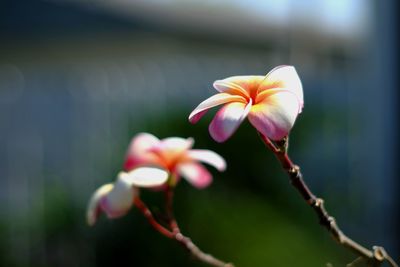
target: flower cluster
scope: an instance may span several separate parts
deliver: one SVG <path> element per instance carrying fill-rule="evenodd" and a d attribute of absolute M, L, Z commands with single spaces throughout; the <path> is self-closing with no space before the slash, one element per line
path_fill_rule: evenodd
<path fill-rule="evenodd" d="M 134 198 L 138 194 L 139 188 L 153 188 L 174 187 L 182 177 L 197 188 L 206 188 L 212 181 L 212 176 L 200 162 L 206 163 L 213 166 L 220 171 L 224 171 L 226 167 L 225 160 L 215 152 L 208 150 L 192 149 L 194 142 L 192 138 L 169 137 L 162 140 L 148 133 L 140 133 L 132 139 L 127 152 L 124 164 L 124 171 L 119 173 L 116 182 L 104 185 L 95 192 L 90 201 L 87 214 L 88 224 L 93 225 L 102 210 L 110 218 L 120 217 L 127 213 L 132 206 Z M 297 116 L 301 112 L 303 105 L 303 94 L 301 82 L 293 66 L 280 66 L 275 68 L 265 76 L 235 76 L 215 81 L 213 85 L 219 93 L 210 97 L 198 105 L 189 116 L 189 121 L 195 123 L 211 108 L 223 104 L 225 104 L 216 114 L 209 127 L 210 134 L 217 142 L 223 142 L 233 134 L 243 120 L 248 117 L 251 124 L 263 135 L 273 140 L 279 140 L 287 135 L 293 126 Z"/>
<path fill-rule="evenodd" d="M 210 172 L 200 163 L 206 163 L 223 172 L 226 167 L 225 159 L 211 150 L 192 149 L 194 142 L 192 138 L 169 137 L 161 140 L 148 133 L 140 133 L 133 138 L 129 146 L 123 166 L 123 171 L 119 173 L 115 182 L 103 185 L 95 191 L 89 203 L 87 218 L 89 225 L 93 225 L 102 211 L 110 218 L 115 218 L 125 215 L 133 205 L 145 216 L 150 224 L 160 233 L 179 242 L 198 259 L 213 266 L 225 267 L 234 265 L 223 262 L 206 253 L 202 252 L 190 239 L 182 234 L 173 215 L 173 190 L 182 177 L 196 188 L 205 188 L 213 181 Z M 212 96 L 199 104 L 189 116 L 189 121 L 194 124 L 210 109 L 219 105 L 224 105 L 217 113 L 209 126 L 209 131 L 213 139 L 222 143 L 232 135 L 247 116 L 252 125 L 259 131 L 264 141 L 273 146 L 270 140 L 278 141 L 287 136 L 303 106 L 303 94 L 301 82 L 294 68 L 290 66 L 279 66 L 271 71 L 265 76 L 237 76 L 215 81 L 213 85 L 219 93 Z M 166 222 L 161 223 L 153 216 L 151 211 L 141 199 L 139 195 L 140 188 L 150 188 L 164 191 L 166 197 L 165 202 Z"/>
<path fill-rule="evenodd" d="M 158 188 L 166 185 L 174 187 L 181 177 L 185 178 L 189 183 L 198 188 L 203 188 L 208 186 L 212 181 L 212 176 L 204 166 L 199 162 L 203 162 L 213 166 L 220 171 L 224 171 L 226 167 L 225 160 L 219 155 L 211 150 L 193 149 L 194 140 L 191 138 L 186 139 L 177 137 L 171 137 L 160 140 L 156 137 L 148 133 L 140 133 L 133 138 L 128 149 L 124 165 L 124 171 L 119 173 L 115 183 L 101 186 L 93 195 L 89 203 L 87 218 L 89 224 L 93 225 L 102 210 L 110 218 L 114 218 L 122 216 L 126 214 L 132 206 L 134 198 L 138 193 L 139 188 Z"/>
<path fill-rule="evenodd" d="M 278 66 L 264 76 L 235 76 L 215 81 L 213 86 L 219 92 L 200 103 L 189 115 L 189 122 L 194 123 L 199 121 L 209 109 L 220 105 L 224 105 L 216 114 L 209 126 L 209 133 L 216 142 L 223 142 L 230 138 L 246 117 L 259 133 L 263 142 L 274 153 L 281 164 L 282 168 L 288 172 L 291 179 L 296 176 L 296 183 L 291 183 L 301 194 L 306 203 L 313 208 L 320 220 L 320 224 L 324 226 L 340 244 L 349 248 L 360 256 L 350 264 L 363 260 L 376 266 L 380 266 L 385 260 L 393 267 L 398 266 L 382 247 L 375 246 L 372 250 L 367 249 L 344 235 L 335 222 L 334 218 L 326 211 L 321 198 L 317 198 L 310 190 L 304 181 L 299 167 L 293 163 L 288 155 L 287 137 L 304 105 L 302 85 L 295 69 L 291 66 Z M 231 263 L 226 263 L 202 251 L 187 237 L 182 234 L 173 215 L 173 190 L 182 177 L 197 188 L 206 188 L 212 181 L 212 176 L 200 162 L 206 163 L 213 166 L 220 171 L 225 170 L 226 166 L 225 160 L 215 152 L 207 150 L 192 149 L 194 141 L 191 137 L 187 139 L 176 137 L 172 137 L 161 140 L 153 135 L 146 133 L 142 133 L 133 138 L 127 152 L 123 171 L 119 173 L 116 182 L 101 186 L 93 195 L 88 206 L 87 218 L 89 225 L 93 225 L 102 211 L 110 218 L 122 217 L 134 205 L 141 211 L 151 225 L 160 233 L 169 238 L 174 239 L 180 243 L 199 260 L 216 267 L 233 267 Z M 161 223 L 153 216 L 151 211 L 139 197 L 139 188 L 150 188 L 163 190 L 165 194 L 165 222 Z"/>

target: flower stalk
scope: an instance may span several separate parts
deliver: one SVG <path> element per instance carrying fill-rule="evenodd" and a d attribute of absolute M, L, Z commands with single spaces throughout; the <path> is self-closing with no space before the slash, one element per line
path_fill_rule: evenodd
<path fill-rule="evenodd" d="M 151 226 L 157 231 L 163 235 L 170 239 L 174 238 L 174 233 L 160 224 L 154 217 L 152 213 L 145 203 L 137 196 L 134 200 L 134 204 L 148 221 Z"/>
<path fill-rule="evenodd" d="M 393 267 L 399 267 L 393 259 L 386 251 L 383 247 L 375 246 L 371 249 L 365 247 L 345 235 L 339 227 L 334 217 L 329 214 L 324 205 L 324 200 L 315 196 L 305 182 L 299 166 L 295 165 L 291 160 L 288 154 L 288 137 L 274 143 L 267 137 L 261 133 L 258 133 L 265 144 L 275 155 L 279 161 L 282 167 L 287 173 L 290 179 L 291 183 L 310 207 L 312 207 L 319 219 L 319 223 L 329 231 L 333 238 L 335 240 L 341 245 L 349 249 L 367 262 L 368 266 L 375 267 L 381 266 L 384 262 L 388 262 L 389 265 Z M 354 266 L 351 262 L 348 266 Z"/>
<path fill-rule="evenodd" d="M 161 140 L 149 133 L 140 133 L 133 138 L 129 146 L 124 165 L 124 170 L 119 173 L 115 182 L 106 184 L 97 189 L 90 199 L 87 212 L 87 221 L 90 226 L 94 225 L 101 213 L 105 213 L 109 219 L 122 217 L 135 205 L 153 228 L 161 234 L 170 239 L 174 239 L 184 247 L 198 260 L 216 267 L 233 267 L 231 263 L 226 263 L 202 251 L 192 242 L 190 238 L 183 235 L 174 216 L 173 205 L 174 189 L 182 177 L 195 187 L 201 189 L 210 185 L 212 181 L 212 176 L 209 172 L 200 162 L 213 166 L 220 171 L 224 171 L 226 167 L 226 162 L 221 156 L 211 150 L 201 149 L 192 149 L 194 141 L 192 138 L 169 137 Z M 156 190 L 163 190 L 165 194 L 165 216 L 168 220 L 161 223 L 155 218 L 150 210 L 140 197 L 140 188 L 152 188 Z"/>
<path fill-rule="evenodd" d="M 168 186 L 165 190 L 165 197 L 166 211 L 169 227 L 168 229 L 159 223 L 154 217 L 152 213 L 145 203 L 141 200 L 139 196 L 136 196 L 134 200 L 134 204 L 148 221 L 151 226 L 157 231 L 168 238 L 176 240 L 180 244 L 187 250 L 198 260 L 207 264 L 211 266 L 218 267 L 234 267 L 233 264 L 224 262 L 218 259 L 213 256 L 202 251 L 198 246 L 194 244 L 190 238 L 182 234 L 181 231 L 173 214 L 173 198 L 174 194 L 173 187 Z"/>

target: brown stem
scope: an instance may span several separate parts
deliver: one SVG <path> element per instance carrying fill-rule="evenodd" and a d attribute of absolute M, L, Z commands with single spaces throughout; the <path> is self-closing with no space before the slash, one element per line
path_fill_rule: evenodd
<path fill-rule="evenodd" d="M 172 187 L 170 186 L 168 186 L 165 191 L 165 199 L 166 211 L 167 219 L 168 219 L 171 230 L 175 233 L 180 233 L 180 229 L 174 216 L 173 211 L 173 202 L 174 192 Z"/>
<path fill-rule="evenodd" d="M 327 229 L 338 243 L 354 252 L 356 254 L 364 258 L 373 266 L 380 266 L 385 260 L 393 267 L 399 267 L 396 263 L 387 253 L 383 247 L 378 247 L 376 246 L 371 250 L 359 244 L 344 234 L 338 226 L 334 217 L 330 216 L 324 205 L 324 200 L 315 196 L 304 181 L 303 176 L 300 170 L 300 166 L 294 165 L 287 153 L 288 142 L 287 137 L 275 145 L 269 138 L 260 133 L 259 133 L 263 141 L 266 145 L 275 155 L 281 164 L 283 168 L 289 175 L 291 183 L 297 190 L 310 207 L 312 207 L 319 219 L 320 224 Z"/>
<path fill-rule="evenodd" d="M 153 228 L 163 235 L 171 239 L 175 237 L 174 233 L 167 229 L 159 223 L 157 221 L 152 214 L 150 210 L 146 205 L 140 198 L 141 197 L 135 197 L 134 199 L 134 203 L 135 205 L 148 221 Z"/>
<path fill-rule="evenodd" d="M 173 188 L 168 187 L 166 191 L 166 210 L 169 222 L 169 225 L 172 231 L 167 229 L 159 223 L 157 221 L 152 214 L 150 210 L 142 200 L 138 196 L 134 198 L 134 204 L 145 217 L 153 228 L 165 236 L 171 239 L 174 239 L 190 252 L 195 258 L 203 262 L 215 267 L 234 267 L 234 264 L 226 263 L 216 258 L 209 254 L 207 254 L 202 251 L 193 243 L 189 237 L 184 236 L 181 232 L 175 219 L 173 213 Z"/>
<path fill-rule="evenodd" d="M 233 267 L 235 266 L 231 263 L 226 263 L 220 260 L 209 254 L 205 253 L 198 248 L 191 240 L 191 239 L 185 236 L 180 233 L 176 233 L 175 239 L 189 251 L 193 256 L 199 260 L 212 266 L 219 267 Z"/>
<path fill-rule="evenodd" d="M 234 267 L 234 265 L 230 263 L 226 263 L 216 258 L 210 254 L 205 253 L 201 250 L 192 242 L 190 238 L 183 235 L 180 229 L 174 216 L 173 207 L 174 188 L 169 185 L 165 191 L 166 211 L 170 226 L 172 230 L 175 234 L 175 239 L 184 247 L 196 258 L 201 261 L 215 267 Z"/>

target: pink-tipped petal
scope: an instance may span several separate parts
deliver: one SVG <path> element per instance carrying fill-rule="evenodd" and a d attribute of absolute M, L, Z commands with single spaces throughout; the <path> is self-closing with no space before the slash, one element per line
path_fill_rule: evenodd
<path fill-rule="evenodd" d="M 129 146 L 124 164 L 124 170 L 129 171 L 141 165 L 145 164 L 149 164 L 149 163 L 158 165 L 157 157 L 151 153 L 148 153 L 151 149 L 159 144 L 160 140 L 155 136 L 148 133 L 140 133 L 135 136 L 132 140 Z"/>
<path fill-rule="evenodd" d="M 212 176 L 205 167 L 198 163 L 193 162 L 189 162 L 187 163 L 183 163 L 178 166 L 178 170 L 179 174 L 183 177 L 190 183 L 197 188 L 201 189 L 206 187 L 211 184 L 212 180 Z"/>
<path fill-rule="evenodd" d="M 244 103 L 240 103 L 236 102 L 227 104 L 222 107 L 217 113 L 213 119 L 209 126 L 209 130 L 210 134 L 215 141 L 219 142 L 223 142 L 227 140 L 236 130 L 239 126 L 241 122 L 245 119 L 250 110 L 252 105 L 251 98 L 249 102 L 246 106 Z"/>
<path fill-rule="evenodd" d="M 152 149 L 152 151 L 158 158 L 158 166 L 161 166 L 171 171 L 176 163 L 185 153 L 188 150 L 192 147 L 194 142 L 193 138 L 187 138 L 187 139 L 176 137 L 171 137 L 162 140 L 159 144 Z"/>
<path fill-rule="evenodd" d="M 89 202 L 89 204 L 87 210 L 87 221 L 88 225 L 93 226 L 96 222 L 101 210 L 100 207 L 100 200 L 104 197 L 112 190 L 113 186 L 113 184 L 109 183 L 111 184 L 106 184 L 97 189 L 92 196 Z"/>
<path fill-rule="evenodd" d="M 280 140 L 289 133 L 295 122 L 298 112 L 300 104 L 296 95 L 287 91 L 283 91 L 271 95 L 267 97 L 261 102 L 253 106 L 248 116 L 250 122 L 258 131 L 273 140 Z"/>
<path fill-rule="evenodd" d="M 132 155 L 139 155 L 141 154 L 160 142 L 158 138 L 151 134 L 147 133 L 140 133 L 133 137 L 128 149 L 127 154 Z"/>
<path fill-rule="evenodd" d="M 162 169 L 155 167 L 141 167 L 129 172 L 121 172 L 118 179 L 127 184 L 131 186 L 140 187 L 144 187 L 146 188 L 159 186 L 163 184 L 167 181 L 169 176 L 168 172 Z"/>
<path fill-rule="evenodd" d="M 237 95 L 233 95 L 226 93 L 220 93 L 215 95 L 214 95 L 200 103 L 191 113 L 189 116 L 189 121 L 192 123 L 196 123 L 210 108 L 223 104 L 230 102 L 245 102 L 245 98 L 241 96 Z"/>
<path fill-rule="evenodd" d="M 192 160 L 200 161 L 208 164 L 214 167 L 218 170 L 223 172 L 226 168 L 226 161 L 218 154 L 210 150 L 194 149 L 188 151 L 187 156 Z"/>
<path fill-rule="evenodd" d="M 105 212 L 108 218 L 115 218 L 120 217 L 126 214 L 133 205 L 133 199 L 135 190 L 133 189 L 131 185 L 119 177 L 114 184 L 112 189 L 110 192 L 100 199 L 100 205 L 101 209 Z"/>
<path fill-rule="evenodd" d="M 192 138 L 187 138 L 173 137 L 169 137 L 162 140 L 157 147 L 158 149 L 163 150 L 167 150 L 182 151 L 190 149 L 193 145 L 194 143 L 194 139 Z"/>
<path fill-rule="evenodd" d="M 260 83 L 264 78 L 264 76 L 233 76 L 222 80 L 218 80 L 213 83 L 214 88 L 220 92 L 223 92 L 233 94 L 238 94 L 243 96 L 247 98 L 248 97 L 250 96 L 252 91 L 257 88 Z"/>
<path fill-rule="evenodd" d="M 119 177 L 114 184 L 108 184 L 104 185 L 95 191 L 95 192 L 92 196 L 88 206 L 87 217 L 87 221 L 89 225 L 94 225 L 101 211 L 105 213 L 108 218 L 116 218 L 122 216 L 128 212 L 131 207 L 133 203 L 133 198 L 136 192 L 134 188 L 128 183 L 122 179 L 120 179 L 120 174 Z"/>
<path fill-rule="evenodd" d="M 150 151 L 137 156 L 128 156 L 125 160 L 123 169 L 128 172 L 136 168 L 144 166 L 163 166 L 163 162 L 157 155 Z"/>
<path fill-rule="evenodd" d="M 196 114 L 189 118 L 190 123 L 195 124 L 208 112 L 208 109 L 204 110 Z"/>
<path fill-rule="evenodd" d="M 117 180 L 114 184 L 106 184 L 99 188 L 93 195 L 89 203 L 87 214 L 87 220 L 89 225 L 94 225 L 101 211 L 102 211 L 106 214 L 108 218 L 116 218 L 125 215 L 133 205 L 133 199 L 137 191 L 137 187 L 153 187 L 163 185 L 167 180 L 169 174 L 164 170 L 153 167 L 142 167 L 129 172 L 119 172 Z"/>
<path fill-rule="evenodd" d="M 267 74 L 265 80 L 261 84 L 259 88 L 259 92 L 263 91 L 263 90 L 271 88 L 271 84 L 277 84 L 277 87 L 285 89 L 292 92 L 297 96 L 302 108 L 304 104 L 302 84 L 300 79 L 294 67 L 292 66 L 283 65 L 274 68 Z M 301 113 L 301 108 L 300 111 Z"/>

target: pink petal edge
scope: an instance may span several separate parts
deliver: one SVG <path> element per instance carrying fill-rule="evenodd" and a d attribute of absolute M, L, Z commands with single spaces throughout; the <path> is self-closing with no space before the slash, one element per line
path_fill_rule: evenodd
<path fill-rule="evenodd" d="M 183 177 L 191 184 L 195 187 L 199 189 L 202 189 L 210 185 L 212 181 L 212 176 L 205 167 L 198 163 L 192 162 L 187 163 L 179 164 L 178 169 L 179 174 Z"/>
<path fill-rule="evenodd" d="M 217 112 L 209 126 L 209 132 L 211 136 L 215 141 L 219 142 L 223 142 L 233 135 L 233 134 L 237 129 L 241 123 L 246 117 L 250 110 L 252 105 L 251 98 L 249 102 L 246 106 L 244 103 L 236 103 L 238 102 L 230 103 L 225 105 Z"/>
<path fill-rule="evenodd" d="M 209 109 L 219 105 L 224 104 L 230 102 L 243 102 L 246 100 L 241 96 L 228 94 L 226 93 L 220 93 L 210 97 L 202 102 L 193 110 L 189 116 L 189 120 L 191 123 L 195 123 L 199 121 L 200 119 Z"/>

